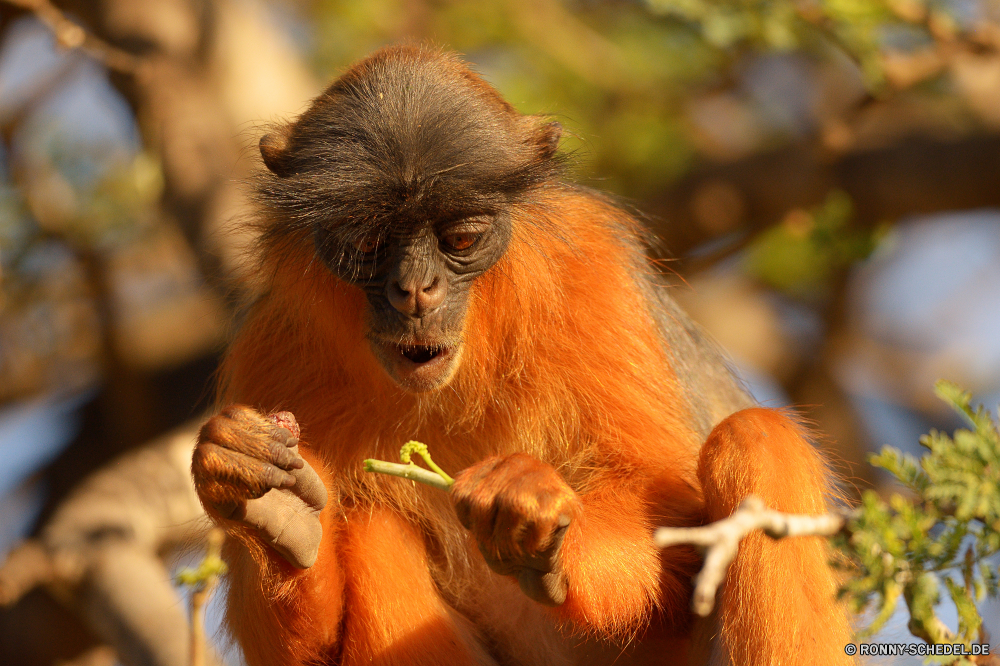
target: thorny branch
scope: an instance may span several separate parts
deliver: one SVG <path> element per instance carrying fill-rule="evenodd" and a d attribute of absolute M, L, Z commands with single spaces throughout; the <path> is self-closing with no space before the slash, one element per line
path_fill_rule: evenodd
<path fill-rule="evenodd" d="M 775 539 L 791 536 L 831 536 L 839 533 L 856 513 L 851 511 L 814 515 L 787 514 L 767 508 L 761 500 L 754 496 L 748 496 L 730 517 L 701 527 L 685 528 L 660 527 L 654 534 L 654 543 L 661 548 L 682 544 L 692 544 L 706 549 L 703 567 L 695 580 L 695 589 L 692 601 L 692 609 L 699 616 L 708 616 L 713 609 L 716 595 L 737 552 L 741 540 L 754 530 L 761 529 L 769 536 Z"/>

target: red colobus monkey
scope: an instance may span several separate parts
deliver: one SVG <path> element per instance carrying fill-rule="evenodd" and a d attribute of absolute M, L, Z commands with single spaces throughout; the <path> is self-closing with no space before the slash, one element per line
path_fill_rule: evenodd
<path fill-rule="evenodd" d="M 847 615 L 834 601 L 836 583 L 817 537 L 771 542 L 757 535 L 743 542 L 711 622 L 694 621 L 689 608 L 692 578 L 701 560 L 692 548 L 655 549 L 650 534 L 659 525 L 694 526 L 726 517 L 751 492 L 778 510 L 816 514 L 826 509 L 829 474 L 799 425 L 782 412 L 755 407 L 701 333 L 671 301 L 644 253 L 640 223 L 597 193 L 560 181 L 559 124 L 519 113 L 455 56 L 415 45 L 384 49 L 351 67 L 295 121 L 259 142 L 265 166 L 255 188 L 264 228 L 258 254 L 268 288 L 252 306 L 221 370 L 220 401 L 226 407 L 203 427 L 192 466 L 203 505 L 230 534 L 228 623 L 250 666 L 306 664 L 499 665 L 730 663 L 737 666 L 850 663 L 842 648 L 850 637 Z M 393 458 L 408 438 L 428 442 L 441 468 L 461 471 L 450 493 L 362 471 L 362 458 Z"/>

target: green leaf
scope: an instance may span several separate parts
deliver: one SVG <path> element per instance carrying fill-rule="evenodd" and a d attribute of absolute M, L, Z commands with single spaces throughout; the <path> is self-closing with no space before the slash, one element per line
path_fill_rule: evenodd
<path fill-rule="evenodd" d="M 945 582 L 952 600 L 958 610 L 959 624 L 959 637 L 963 642 L 968 643 L 974 638 L 982 623 L 982 619 L 977 610 L 973 599 L 966 587 L 956 584 L 951 578 L 945 577 Z"/>

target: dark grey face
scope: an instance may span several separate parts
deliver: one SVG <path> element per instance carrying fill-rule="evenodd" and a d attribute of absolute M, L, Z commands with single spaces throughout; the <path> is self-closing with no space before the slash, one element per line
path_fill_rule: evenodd
<path fill-rule="evenodd" d="M 330 269 L 342 279 L 363 288 L 369 301 L 367 337 L 373 353 L 391 377 L 404 388 L 417 392 L 435 389 L 447 383 L 457 369 L 462 351 L 462 331 L 472 282 L 504 255 L 510 236 L 510 224 L 507 215 L 480 213 L 446 221 L 387 225 L 381 229 L 367 227 L 330 229 L 321 223 L 315 230 L 316 251 Z"/>
<path fill-rule="evenodd" d="M 511 237 L 511 214 L 515 207 L 531 199 L 533 192 L 558 178 L 560 162 L 555 155 L 560 133 L 559 123 L 519 114 L 455 57 L 421 47 L 403 46 L 384 49 L 349 69 L 293 123 L 260 139 L 260 151 L 268 172 L 259 174 L 256 188 L 259 204 L 273 223 L 264 234 L 265 247 L 312 236 L 318 256 L 338 277 L 363 289 L 368 297 L 367 335 L 372 352 L 393 379 L 409 391 L 427 391 L 444 385 L 455 373 L 461 356 L 463 324 L 473 281 L 501 258 Z"/>

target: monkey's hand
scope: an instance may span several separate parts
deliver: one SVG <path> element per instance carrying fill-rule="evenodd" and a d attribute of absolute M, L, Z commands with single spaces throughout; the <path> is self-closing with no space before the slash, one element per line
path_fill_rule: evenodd
<path fill-rule="evenodd" d="M 327 501 L 327 491 L 320 477 L 298 452 L 299 426 L 290 412 L 280 412 L 265 416 L 246 406 L 233 404 L 202 426 L 192 460 L 192 472 L 199 497 L 212 516 L 244 526 L 274 548 L 292 565 L 302 569 L 310 567 L 316 560 L 322 533 L 319 515 Z"/>
<path fill-rule="evenodd" d="M 460 522 L 472 532 L 489 567 L 497 573 L 516 577 L 523 592 L 534 600 L 547 605 L 561 605 L 566 599 L 568 583 L 560 562 L 560 551 L 565 534 L 571 522 L 581 511 L 580 499 L 553 467 L 526 454 L 518 453 L 503 457 L 491 457 L 461 472 L 450 490 Z"/>

